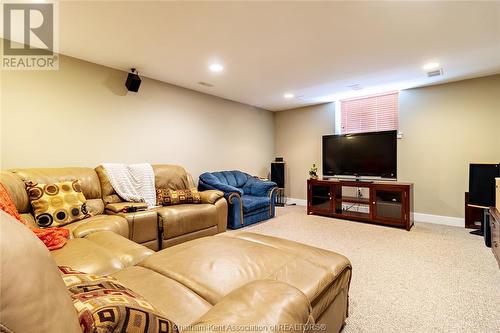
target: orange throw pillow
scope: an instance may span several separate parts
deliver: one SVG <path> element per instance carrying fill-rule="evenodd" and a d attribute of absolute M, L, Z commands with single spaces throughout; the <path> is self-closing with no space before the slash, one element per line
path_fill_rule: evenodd
<path fill-rule="evenodd" d="M 49 250 L 53 250 L 61 248 L 66 244 L 67 239 L 69 235 L 69 230 L 63 228 L 59 228 L 54 227 L 45 229 L 35 228 L 30 228 L 42 242 L 46 245 Z M 12 216 L 22 223 L 26 225 L 25 221 L 23 220 L 3 184 L 0 183 L 0 209 Z"/>

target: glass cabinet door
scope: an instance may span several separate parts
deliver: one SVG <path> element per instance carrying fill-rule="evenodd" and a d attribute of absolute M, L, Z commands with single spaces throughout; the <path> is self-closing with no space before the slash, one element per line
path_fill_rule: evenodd
<path fill-rule="evenodd" d="M 332 206 L 331 186 L 327 185 L 311 185 L 311 209 L 318 211 L 330 211 Z"/>
<path fill-rule="evenodd" d="M 402 220 L 404 217 L 404 211 L 403 207 L 404 201 L 404 192 L 399 190 L 386 190 L 374 189 L 374 196 L 373 201 L 375 218 L 378 218 L 386 220 Z"/>

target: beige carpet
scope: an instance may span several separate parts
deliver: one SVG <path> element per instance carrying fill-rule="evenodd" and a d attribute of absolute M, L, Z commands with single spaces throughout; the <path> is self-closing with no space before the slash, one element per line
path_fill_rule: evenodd
<path fill-rule="evenodd" d="M 353 267 L 353 277 L 351 282 L 349 316 L 344 332 L 420 332 L 467 332 L 500 333 L 500 271 L 490 249 L 484 247 L 481 237 L 470 235 L 466 229 L 425 223 L 417 223 L 411 231 L 315 216 L 306 216 L 305 207 L 278 208 L 277 218 L 245 229 L 249 231 L 285 238 L 341 253 L 351 260 Z"/>

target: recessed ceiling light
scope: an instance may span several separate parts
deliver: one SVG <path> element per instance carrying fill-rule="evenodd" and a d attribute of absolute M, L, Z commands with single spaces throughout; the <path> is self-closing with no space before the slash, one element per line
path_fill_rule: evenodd
<path fill-rule="evenodd" d="M 215 72 L 219 72 L 223 71 L 224 67 L 220 64 L 218 63 L 214 63 L 209 66 L 210 71 Z"/>
<path fill-rule="evenodd" d="M 290 93 L 285 93 L 284 95 L 284 99 L 285 98 L 289 99 L 294 98 L 294 94 Z"/>
<path fill-rule="evenodd" d="M 427 71 L 436 70 L 436 69 L 440 68 L 440 64 L 436 62 L 431 62 L 426 64 L 422 67 L 425 71 Z"/>

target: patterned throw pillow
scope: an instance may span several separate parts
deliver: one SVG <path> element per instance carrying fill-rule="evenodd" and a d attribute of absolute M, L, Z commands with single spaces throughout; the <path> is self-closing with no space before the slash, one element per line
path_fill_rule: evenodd
<path fill-rule="evenodd" d="M 124 286 L 114 278 L 82 273 L 63 266 L 59 266 L 64 281 L 72 297 L 75 308 L 77 310 L 81 328 L 84 333 L 107 332 L 152 333 L 177 333 L 178 329 L 175 324 L 161 315 L 158 310 L 142 297 Z"/>
<path fill-rule="evenodd" d="M 196 188 L 192 188 L 188 190 L 181 190 L 159 189 L 156 190 L 157 198 L 157 205 L 162 206 L 175 205 L 180 204 L 184 204 L 188 203 L 197 204 L 201 203 L 201 196 Z"/>
<path fill-rule="evenodd" d="M 82 191 L 78 180 L 49 184 L 39 184 L 31 182 L 26 183 L 28 195 L 32 205 L 36 222 L 41 227 L 60 226 L 92 216 L 87 211 L 86 199 Z"/>

